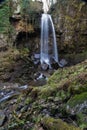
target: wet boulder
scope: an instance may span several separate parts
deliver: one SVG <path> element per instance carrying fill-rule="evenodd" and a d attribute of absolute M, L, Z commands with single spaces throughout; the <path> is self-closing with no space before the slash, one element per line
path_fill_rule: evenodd
<path fill-rule="evenodd" d="M 42 71 L 43 70 L 48 70 L 49 69 L 49 65 L 45 63 L 41 64 Z"/>

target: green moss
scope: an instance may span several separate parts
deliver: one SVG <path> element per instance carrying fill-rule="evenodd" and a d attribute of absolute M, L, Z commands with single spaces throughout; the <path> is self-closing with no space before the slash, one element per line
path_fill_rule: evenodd
<path fill-rule="evenodd" d="M 31 99 L 36 99 L 38 97 L 40 90 L 38 87 L 34 87 L 36 88 L 33 88 L 30 94 L 30 96 L 33 98 Z"/>
<path fill-rule="evenodd" d="M 77 116 L 77 122 L 79 125 L 79 127 L 83 129 L 83 128 L 87 128 L 87 123 L 86 118 L 87 120 L 87 115 L 86 115 L 82 113 L 78 113 Z"/>
<path fill-rule="evenodd" d="M 79 64 L 73 67 L 69 67 L 68 69 L 68 67 L 63 69 L 60 69 L 53 74 L 49 79 L 47 85 L 43 86 L 43 88 L 41 88 L 39 95 L 40 97 L 45 98 L 47 99 L 49 96 L 58 97 L 63 100 L 67 97 L 69 97 L 70 94 L 76 94 L 81 93 L 87 91 L 87 71 L 86 66 L 87 68 L 86 62 L 85 64 L 83 63 L 81 64 Z"/>
<path fill-rule="evenodd" d="M 9 21 L 10 13 L 9 0 L 6 0 L 2 5 L 0 8 L 0 33 L 5 33 L 6 34 L 10 32 L 11 30 L 12 32 L 12 28 Z M 9 29 L 10 29 L 10 30 L 9 31 Z"/>
<path fill-rule="evenodd" d="M 42 98 L 46 98 L 46 99 L 50 96 L 51 96 L 55 95 L 56 91 L 56 87 L 51 88 L 51 86 L 46 86 L 44 87 L 42 88 L 44 89 L 41 89 L 39 97 Z"/>
<path fill-rule="evenodd" d="M 46 117 L 42 119 L 41 124 L 43 124 L 43 127 L 47 129 L 45 130 L 80 130 L 80 128 L 77 128 L 71 125 L 69 125 L 61 120 L 59 119 L 55 119 L 50 117 Z"/>
<path fill-rule="evenodd" d="M 80 53 L 74 54 L 76 53 L 68 54 L 64 55 L 64 58 L 67 60 L 71 59 L 72 62 L 72 60 L 76 62 L 76 61 L 79 62 L 84 60 L 87 59 L 87 51 L 82 51 L 84 52 Z"/>
<path fill-rule="evenodd" d="M 86 66 L 87 66 L 85 63 L 84 67 L 82 63 L 81 65 L 77 64 L 79 65 L 72 67 L 67 68 L 69 67 L 67 67 L 63 69 L 60 69 L 54 73 L 48 81 L 48 85 L 52 86 L 53 88 L 55 84 L 56 85 L 60 83 L 62 79 L 62 83 L 64 80 L 64 82 L 68 80 L 72 77 L 74 77 L 78 75 L 82 72 L 83 72 L 87 71 Z"/>
<path fill-rule="evenodd" d="M 76 105 L 84 103 L 87 99 L 87 92 L 83 92 L 85 93 L 78 94 L 73 97 L 68 101 L 67 105 L 69 105 L 71 107 L 75 107 Z"/>
<path fill-rule="evenodd" d="M 32 98 L 30 97 L 28 97 L 25 101 L 26 106 L 27 105 L 31 103 L 32 102 Z"/>

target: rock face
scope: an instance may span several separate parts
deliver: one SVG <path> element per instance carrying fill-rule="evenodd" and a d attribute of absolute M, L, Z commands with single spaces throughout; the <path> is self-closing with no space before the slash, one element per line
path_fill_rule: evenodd
<path fill-rule="evenodd" d="M 87 46 L 87 13 L 86 15 L 87 9 L 87 3 L 85 1 L 79 0 L 68 0 L 70 1 L 66 0 L 67 1 L 58 0 L 57 4 L 52 7 L 52 13 L 54 20 L 57 36 L 57 40 L 59 48 L 59 49 L 64 51 L 65 52 L 70 52 L 68 53 L 75 51 L 73 52 L 77 52 L 81 51 L 80 52 L 84 50 L 86 50 Z"/>
<path fill-rule="evenodd" d="M 0 11 L 0 26 L 1 24 L 0 29 L 0 40 L 3 45 L 3 42 L 7 43 L 7 44 L 12 46 L 14 42 L 15 46 L 17 42 L 17 38 L 20 34 L 21 33 L 25 33 L 24 37 L 22 34 L 21 38 L 21 42 L 19 39 L 18 43 L 22 45 L 25 45 L 23 44 L 27 43 L 27 48 L 29 44 L 30 45 L 29 48 L 31 49 L 32 44 L 33 42 L 33 38 L 36 45 L 36 37 L 34 40 L 34 36 L 36 36 L 38 31 L 36 30 L 40 30 L 40 22 L 42 10 L 42 2 L 36 1 L 28 1 L 28 0 L 25 2 L 21 0 L 20 1 L 16 0 L 11 0 L 13 1 L 4 1 L 0 6 L 1 6 Z M 31 35 L 34 35 L 32 39 L 30 39 Z M 5 40 L 1 41 L 2 40 L 1 38 L 3 34 L 3 39 Z M 28 38 L 29 35 L 29 40 Z M 31 43 L 29 42 L 32 41 Z M 23 40 L 22 38 L 23 36 Z M 40 33 L 39 34 L 40 36 Z"/>
<path fill-rule="evenodd" d="M 33 32 L 35 28 L 41 27 L 38 25 L 40 25 L 39 23 L 40 19 L 40 15 L 42 12 L 42 2 L 34 1 L 36 2 L 32 1 L 29 1 L 31 2 L 27 1 L 26 2 L 15 0 L 17 1 L 11 1 L 10 6 L 11 6 L 11 10 L 13 10 L 12 15 L 10 17 L 10 21 L 15 28 L 17 32 Z"/>

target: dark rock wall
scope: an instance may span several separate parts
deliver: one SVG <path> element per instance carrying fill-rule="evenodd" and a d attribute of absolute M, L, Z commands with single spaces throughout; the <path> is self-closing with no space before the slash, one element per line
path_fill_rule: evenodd
<path fill-rule="evenodd" d="M 31 50 L 34 43 L 35 41 L 35 43 L 34 47 L 37 43 L 36 42 L 36 36 L 39 37 L 40 37 L 40 26 L 42 10 L 42 2 L 35 1 L 35 2 L 30 1 L 26 1 L 29 3 L 25 3 L 24 1 L 17 1 L 19 0 L 15 1 L 16 0 L 9 1 L 7 0 L 1 4 L 0 5 L 0 18 L 1 18 L 0 22 L 0 46 L 5 44 L 3 44 L 3 42 L 4 41 L 4 42 L 11 46 L 15 45 L 15 46 L 20 44 L 23 47 L 21 48 L 26 47 L 27 47 Z M 18 39 L 18 38 L 21 33 L 21 39 Z M 1 39 L 2 35 L 4 37 Z M 36 35 L 38 34 L 39 36 Z M 31 38 L 32 37 L 34 38 Z M 2 41 L 1 40 L 4 40 Z"/>
<path fill-rule="evenodd" d="M 53 17 L 56 30 L 57 37 L 57 41 L 59 48 L 60 51 L 71 53 L 74 52 L 81 52 L 87 49 L 87 3 L 85 1 L 77 0 L 68 0 L 64 1 L 58 0 L 57 4 L 52 7 L 51 12 Z"/>

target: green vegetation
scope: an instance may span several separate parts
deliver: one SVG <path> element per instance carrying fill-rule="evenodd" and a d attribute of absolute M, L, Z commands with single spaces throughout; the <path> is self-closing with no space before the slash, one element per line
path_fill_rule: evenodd
<path fill-rule="evenodd" d="M 79 128 L 77 128 L 71 125 L 69 125 L 66 123 L 59 119 L 55 119 L 50 117 L 46 117 L 42 119 L 41 123 L 42 123 L 44 128 L 46 128 L 46 130 L 82 130 Z M 36 128 L 36 130 L 37 130 L 37 129 Z"/>
<path fill-rule="evenodd" d="M 48 130 L 79 130 L 87 127 L 86 115 L 87 111 L 85 107 L 86 103 L 87 95 L 87 60 L 84 62 L 74 66 L 61 69 L 57 70 L 49 79 L 47 85 L 46 85 L 42 87 L 30 87 L 17 98 L 17 102 L 15 105 L 16 108 L 13 113 L 12 112 L 12 117 L 13 117 L 8 127 L 10 130 L 13 129 L 17 129 L 26 128 L 27 122 L 33 123 L 33 126 L 29 129 L 37 130 L 41 128 L 42 126 Z M 66 120 L 64 121 L 70 120 L 72 123 L 72 125 L 66 123 L 62 121 L 63 117 Z M 18 112 L 18 116 L 16 110 L 17 109 L 18 109 L 21 104 L 23 104 L 23 106 Z M 80 128 L 76 128 L 74 125 L 74 122 L 77 126 L 81 127 Z M 73 120 L 72 118 L 75 114 L 76 119 Z M 55 116 L 58 114 L 59 115 L 55 120 Z M 83 109 L 82 107 L 83 104 Z"/>
<path fill-rule="evenodd" d="M 74 106 L 79 105 L 85 102 L 86 102 L 87 98 L 87 91 L 81 94 L 76 95 L 69 100 L 67 104 L 68 105 L 72 108 L 72 107 L 76 107 Z M 87 87 L 87 84 L 86 85 Z"/>
<path fill-rule="evenodd" d="M 3 3 L 0 7 L 0 33 L 4 33 L 8 34 L 9 30 L 10 23 L 9 22 L 10 10 L 9 9 L 8 0 L 5 0 L 7 1 Z"/>

